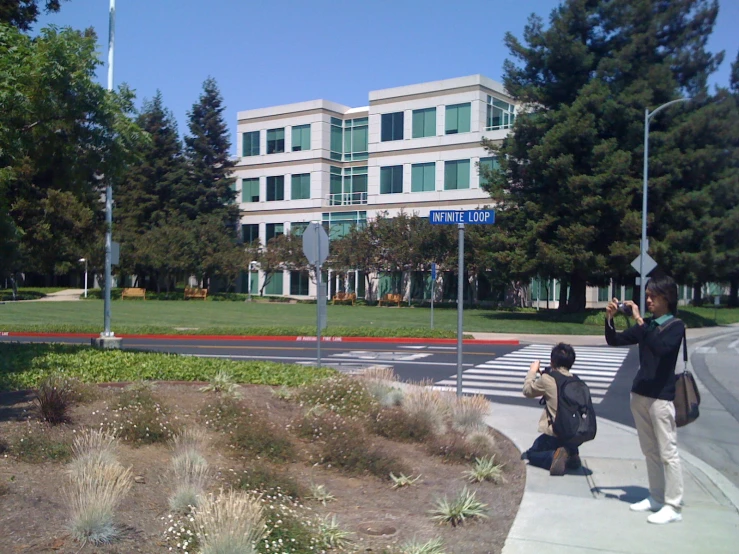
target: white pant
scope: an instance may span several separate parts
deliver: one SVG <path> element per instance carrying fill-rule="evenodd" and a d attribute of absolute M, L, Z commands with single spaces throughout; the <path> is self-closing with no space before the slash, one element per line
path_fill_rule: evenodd
<path fill-rule="evenodd" d="M 679 511 L 681 506 L 683 491 L 683 483 L 680 460 L 677 448 L 677 435 L 675 419 L 675 408 L 672 401 L 656 399 L 631 393 L 631 409 L 635 422 L 641 449 L 646 458 L 650 495 L 658 502 L 669 505 Z"/>

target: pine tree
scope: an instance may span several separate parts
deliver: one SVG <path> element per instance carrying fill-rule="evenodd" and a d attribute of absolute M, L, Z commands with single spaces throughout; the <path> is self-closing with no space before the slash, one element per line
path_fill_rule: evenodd
<path fill-rule="evenodd" d="M 235 163 L 230 157 L 230 140 L 227 126 L 223 118 L 224 107 L 221 95 L 214 79 L 210 78 L 203 83 L 203 90 L 198 103 L 194 104 L 189 114 L 189 127 L 190 135 L 185 138 L 187 159 L 189 163 L 189 177 L 175 193 L 179 209 L 191 219 L 204 215 L 216 213 L 222 214 L 225 221 L 233 223 L 235 233 L 235 223 L 238 218 L 238 207 L 234 204 L 235 194 L 233 187 L 235 179 L 231 176 Z"/>
<path fill-rule="evenodd" d="M 584 309 L 586 284 L 604 284 L 609 278 L 633 275 L 629 265 L 639 250 L 644 108 L 652 108 L 680 96 L 681 91 L 697 92 L 705 89 L 705 79 L 721 60 L 705 51 L 705 42 L 716 18 L 717 3 L 706 0 L 628 0 L 622 1 L 568 0 L 552 12 L 548 29 L 538 17 L 531 17 L 524 33 L 525 46 L 509 33 L 505 40 L 517 63 L 506 61 L 504 85 L 522 107 L 513 130 L 498 152 L 502 171 L 487 175 L 493 198 L 498 202 L 500 233 L 512 247 L 515 272 L 558 278 L 571 286 L 566 308 L 574 312 Z M 650 212 L 661 204 L 678 183 L 668 169 L 652 166 L 662 146 L 660 142 L 674 115 L 665 113 L 653 122 L 650 144 Z M 498 150 L 491 142 L 483 141 L 490 150 Z"/>

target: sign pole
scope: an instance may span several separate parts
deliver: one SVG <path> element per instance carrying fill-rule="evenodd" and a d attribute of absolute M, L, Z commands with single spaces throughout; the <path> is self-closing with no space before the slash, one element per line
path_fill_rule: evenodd
<path fill-rule="evenodd" d="M 464 223 L 458 223 L 458 230 L 459 243 L 458 250 L 458 313 L 457 336 L 457 396 L 462 397 L 462 370 L 463 350 L 462 346 L 463 328 L 464 268 Z"/>
<path fill-rule="evenodd" d="M 434 327 L 434 299 L 435 293 L 436 271 L 436 263 L 432 263 L 432 270 L 431 275 L 432 279 L 431 294 L 431 318 L 430 327 L 433 331 Z"/>
<path fill-rule="evenodd" d="M 322 292 L 321 269 L 319 265 L 315 265 L 317 288 L 317 326 L 317 367 L 321 368 L 321 327 L 320 308 Z M 318 248 L 318 240 L 317 242 L 317 250 Z"/>

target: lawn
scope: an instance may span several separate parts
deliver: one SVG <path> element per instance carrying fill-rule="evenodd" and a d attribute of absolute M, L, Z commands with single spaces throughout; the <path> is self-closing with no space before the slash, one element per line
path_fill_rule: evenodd
<path fill-rule="evenodd" d="M 111 302 L 111 329 L 118 334 L 153 333 L 237 334 L 264 334 L 287 335 L 315 333 L 316 306 L 311 304 L 128 300 Z M 434 332 L 430 328 L 430 309 L 415 307 L 336 306 L 328 305 L 328 328 L 323 332 L 327 336 L 428 336 L 455 337 L 458 314 L 454 308 L 434 309 Z M 604 310 L 592 310 L 579 314 L 561 314 L 555 311 L 536 310 L 505 311 L 465 309 L 464 332 L 482 332 L 581 335 L 602 333 Z M 100 299 L 82 302 L 28 302 L 0 304 L 0 331 L 43 330 L 48 331 L 97 333 L 103 329 L 103 303 Z M 680 314 L 691 327 L 714 326 L 714 308 L 685 308 Z M 739 309 L 723 309 L 716 310 L 719 325 L 739 322 Z"/>

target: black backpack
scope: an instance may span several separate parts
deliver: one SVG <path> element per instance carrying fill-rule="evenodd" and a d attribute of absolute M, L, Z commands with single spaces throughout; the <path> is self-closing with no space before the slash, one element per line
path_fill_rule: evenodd
<path fill-rule="evenodd" d="M 553 422 L 551 415 L 547 408 L 547 414 L 551 425 L 556 437 L 572 446 L 578 446 L 595 438 L 597 429 L 596 416 L 588 385 L 575 375 L 567 376 L 553 369 L 549 374 L 555 379 L 557 390 L 557 412 Z"/>

